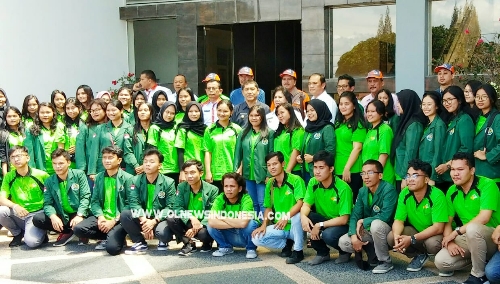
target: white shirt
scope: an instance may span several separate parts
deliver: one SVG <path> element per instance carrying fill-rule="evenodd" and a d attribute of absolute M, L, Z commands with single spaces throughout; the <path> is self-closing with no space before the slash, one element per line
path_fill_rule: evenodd
<path fill-rule="evenodd" d="M 167 95 L 167 100 L 169 101 L 176 102 L 176 96 L 172 93 L 170 89 L 157 85 L 156 84 L 155 88 L 150 89 L 145 91 L 148 97 L 147 100 L 148 103 L 152 103 L 152 99 L 155 92 L 160 90 L 164 91 Z"/>
<path fill-rule="evenodd" d="M 331 122 L 334 123 L 338 109 L 338 107 L 335 101 L 335 100 L 325 91 L 317 97 L 312 96 L 311 99 L 318 99 L 324 101 L 327 105 L 332 115 L 332 117 Z"/>
<path fill-rule="evenodd" d="M 202 110 L 203 114 L 204 122 L 205 125 L 210 126 L 210 125 L 218 120 L 217 111 L 217 109 L 218 101 L 214 102 L 211 102 L 210 100 L 202 104 Z"/>
<path fill-rule="evenodd" d="M 276 131 L 279 126 L 279 120 L 275 113 L 275 111 L 272 111 L 266 115 L 266 119 L 267 121 L 268 127 Z M 300 124 L 304 127 L 306 126 L 306 124 L 298 110 L 294 109 L 295 116 L 296 116 Z"/>
<path fill-rule="evenodd" d="M 366 117 L 366 108 L 369 103 L 374 100 L 374 96 L 371 94 L 367 94 L 361 101 L 361 105 L 363 106 L 365 115 Z M 397 105 L 399 101 L 396 95 L 392 93 L 392 97 L 394 102 L 393 108 L 395 113 L 399 116 L 399 111 L 397 107 Z"/>

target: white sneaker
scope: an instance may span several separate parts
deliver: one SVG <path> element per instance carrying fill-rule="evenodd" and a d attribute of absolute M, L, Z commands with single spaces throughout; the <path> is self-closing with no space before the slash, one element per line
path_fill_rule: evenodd
<path fill-rule="evenodd" d="M 248 259 L 255 259 L 257 256 L 256 250 L 247 250 L 246 257 Z"/>
<path fill-rule="evenodd" d="M 212 256 L 217 257 L 221 257 L 225 255 L 230 254 L 234 252 L 233 248 L 219 248 L 218 250 L 213 252 L 212 255 Z"/>
<path fill-rule="evenodd" d="M 94 248 L 97 250 L 105 250 L 107 245 L 107 240 L 103 240 L 99 242 L 98 242 L 97 246 Z"/>

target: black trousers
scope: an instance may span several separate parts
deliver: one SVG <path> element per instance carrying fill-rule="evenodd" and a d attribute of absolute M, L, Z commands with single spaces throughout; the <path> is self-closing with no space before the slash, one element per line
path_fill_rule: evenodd
<path fill-rule="evenodd" d="M 186 224 L 179 218 L 167 218 L 167 225 L 172 231 L 176 237 L 177 244 L 182 241 L 184 244 L 188 244 L 191 240 L 187 237 L 185 235 L 186 232 L 193 227 L 190 220 Z M 212 244 L 213 240 L 209 234 L 205 225 L 203 228 L 199 230 L 195 237 L 199 240 L 204 244 Z"/>
<path fill-rule="evenodd" d="M 353 203 L 355 203 L 360 188 L 363 187 L 363 181 L 361 177 L 360 173 L 351 173 L 351 180 L 348 184 L 352 190 L 353 194 Z M 342 179 L 342 175 L 337 175 L 338 178 Z"/>
<path fill-rule="evenodd" d="M 348 232 L 348 225 L 341 226 L 329 227 L 323 231 L 319 240 L 311 240 L 311 245 L 314 250 L 316 250 L 317 254 L 321 256 L 325 256 L 329 254 L 330 250 L 327 245 L 329 245 L 339 251 L 339 254 L 346 254 L 346 252 L 342 251 L 338 245 L 340 237 Z M 328 219 L 321 215 L 315 212 L 310 212 L 308 216 L 312 223 L 314 224 L 327 221 Z"/>
<path fill-rule="evenodd" d="M 128 234 L 134 243 L 140 242 L 145 243 L 146 241 L 142 233 L 142 227 L 140 223 L 139 218 L 134 218 L 131 210 L 126 210 L 121 212 L 120 217 L 120 222 L 122 226 Z M 169 229 L 166 221 L 162 221 L 153 228 L 156 237 L 161 241 L 165 243 L 170 242 L 173 238 L 173 232 Z"/>
<path fill-rule="evenodd" d="M 33 217 L 32 221 L 34 226 L 44 230 L 56 231 L 53 227 L 52 223 L 50 219 L 44 212 L 40 212 Z M 62 216 L 58 215 L 57 215 L 63 222 L 63 231 L 60 233 L 70 233 L 73 229 L 69 226 L 69 222 L 65 223 L 64 222 Z M 69 214 L 69 221 L 70 221 L 77 215 L 76 211 L 75 213 Z"/>
<path fill-rule="evenodd" d="M 85 238 L 101 240 L 107 240 L 106 251 L 111 255 L 116 255 L 120 253 L 123 248 L 125 244 L 125 238 L 127 233 L 122 226 L 121 223 L 117 223 L 107 234 L 99 230 L 98 225 L 98 219 L 94 216 L 90 216 L 75 226 L 74 231 L 75 235 L 81 238 Z"/>
<path fill-rule="evenodd" d="M 223 192 L 224 192 L 223 185 L 222 186 L 222 182 L 220 179 L 219 181 L 213 180 L 212 185 L 216 186 L 219 190 L 219 194 Z"/>

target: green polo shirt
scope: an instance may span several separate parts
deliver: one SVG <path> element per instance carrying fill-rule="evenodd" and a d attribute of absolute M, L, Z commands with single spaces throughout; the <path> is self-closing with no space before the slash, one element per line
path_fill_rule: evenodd
<path fill-rule="evenodd" d="M 58 178 L 59 180 L 59 187 L 62 205 L 62 207 L 65 213 L 70 214 L 76 212 L 71 206 L 68 198 L 67 189 L 67 181 L 65 180 L 63 181 Z"/>
<path fill-rule="evenodd" d="M 365 138 L 363 145 L 363 149 L 361 155 L 361 159 L 363 163 L 370 159 L 379 160 L 379 156 L 382 154 L 387 154 L 388 158 L 384 167 L 383 172 L 383 180 L 395 185 L 395 170 L 390 158 L 392 142 L 394 137 L 393 132 L 391 128 L 388 124 L 382 122 L 377 128 L 369 130 Z"/>
<path fill-rule="evenodd" d="M 287 168 L 292 154 L 293 150 L 296 150 L 300 152 L 303 146 L 305 131 L 303 128 L 297 128 L 290 133 L 286 131 L 282 131 L 280 135 L 274 138 L 274 151 L 279 151 L 283 153 L 285 160 L 285 169 Z M 298 171 L 301 169 L 301 165 L 297 163 L 293 169 L 293 171 Z"/>
<path fill-rule="evenodd" d="M 30 168 L 27 176 L 20 176 L 15 170 L 7 173 L 4 177 L 2 184 L 0 193 L 2 196 L 23 207 L 29 212 L 34 212 L 42 209 L 44 197 L 43 194 L 45 180 L 50 176 L 45 172 L 34 168 Z"/>
<path fill-rule="evenodd" d="M 241 131 L 241 127 L 235 123 L 231 123 L 225 128 L 221 126 L 217 121 L 205 130 L 203 141 L 204 151 L 211 153 L 211 163 L 210 167 L 213 178 L 213 180 L 218 181 L 222 180 L 222 176 L 226 173 L 233 171 L 234 163 L 234 159 L 237 136 Z"/>
<path fill-rule="evenodd" d="M 179 169 L 178 160 L 177 150 L 174 146 L 175 142 L 175 127 L 171 129 L 165 130 L 161 130 L 157 125 L 153 125 L 149 128 L 148 133 L 147 143 L 155 147 L 163 154 L 164 158 L 160 172 L 163 174 L 174 173 L 179 173 Z"/>
<path fill-rule="evenodd" d="M 248 215 L 253 214 L 253 202 L 249 194 L 243 194 L 240 199 L 239 199 L 233 204 L 228 201 L 225 197 L 224 193 L 220 193 L 214 201 L 211 210 L 211 214 L 218 214 L 221 216 L 227 217 L 236 218 L 237 214 L 243 213 Z"/>
<path fill-rule="evenodd" d="M 492 210 L 493 212 L 489 221 L 486 226 L 494 228 L 500 225 L 500 194 L 499 189 L 494 181 L 485 177 L 475 176 L 471 188 L 466 195 L 459 186 L 453 185 L 449 188 L 446 197 L 448 204 L 449 216 L 452 217 L 458 215 L 463 224 L 465 224 L 469 222 L 479 214 L 480 210 Z"/>
<path fill-rule="evenodd" d="M 200 222 L 204 218 L 203 214 L 198 214 L 198 212 L 203 212 L 204 207 L 203 206 L 202 190 L 200 189 L 196 194 L 191 190 L 190 192 L 188 206 L 187 210 L 192 211 L 193 211 L 192 215 L 197 217 Z"/>
<path fill-rule="evenodd" d="M 264 201 L 264 208 L 273 208 L 275 213 L 276 213 L 282 216 L 275 216 L 280 217 L 287 214 L 291 209 L 299 200 L 304 198 L 305 190 L 305 185 L 303 179 L 299 176 L 292 174 L 286 172 L 281 187 L 278 186 L 275 178 L 269 179 L 266 185 Z M 284 229 L 287 231 L 291 229 L 290 219 Z M 277 223 L 280 219 L 274 218 L 273 222 Z"/>
<path fill-rule="evenodd" d="M 313 206 L 314 204 L 316 213 L 321 215 L 328 219 L 332 219 L 344 215 L 350 215 L 352 210 L 352 204 L 353 194 L 351 189 L 347 183 L 335 176 L 334 176 L 330 185 L 325 188 L 322 183 L 318 182 L 314 176 L 309 182 L 303 202 Z"/>
<path fill-rule="evenodd" d="M 185 115 L 185 112 L 179 112 L 175 115 L 174 120 L 177 126 L 180 122 L 182 122 L 183 119 Z"/>
<path fill-rule="evenodd" d="M 40 135 L 42 135 L 44 151 L 46 161 L 45 165 L 45 169 L 48 174 L 56 173 L 53 168 L 51 156 L 52 152 L 58 148 L 59 143 L 65 144 L 66 139 L 64 131 L 64 126 L 59 122 L 55 131 L 52 131 L 44 127 L 40 127 Z"/>
<path fill-rule="evenodd" d="M 448 211 L 446 198 L 443 192 L 437 188 L 429 185 L 424 197 L 419 203 L 412 192 L 406 186 L 399 195 L 395 217 L 395 219 L 404 222 L 409 222 L 419 233 L 436 223 L 448 223 Z"/>
<path fill-rule="evenodd" d="M 203 141 L 203 137 L 196 134 L 192 131 L 187 131 L 183 127 L 177 131 L 175 140 L 174 147 L 184 149 L 184 161 L 188 160 L 193 159 L 200 161 L 204 164 L 204 154 Z"/>
<path fill-rule="evenodd" d="M 353 143 L 355 142 L 364 143 L 367 131 L 360 123 L 354 132 L 346 123 L 342 123 L 336 127 L 335 131 L 336 143 L 335 162 L 334 166 L 336 175 L 342 175 L 348 160 L 353 149 Z M 357 173 L 361 172 L 362 163 L 361 155 L 359 155 L 355 162 L 352 166 L 350 170 L 351 173 Z"/>
<path fill-rule="evenodd" d="M 9 144 L 10 149 L 11 148 L 15 146 L 22 146 L 24 145 L 24 141 L 26 138 L 25 136 L 17 134 L 18 133 L 13 132 L 9 132 L 8 140 Z"/>
<path fill-rule="evenodd" d="M 110 177 L 105 174 L 104 183 L 104 195 L 103 214 L 106 220 L 110 220 L 115 219 L 117 215 L 116 196 L 116 176 L 114 177 Z"/>
<path fill-rule="evenodd" d="M 150 183 L 148 182 L 147 186 L 147 190 L 148 194 L 147 195 L 147 200 L 146 209 L 149 213 L 153 208 L 153 203 L 155 196 L 155 186 L 156 180 L 154 183 Z"/>

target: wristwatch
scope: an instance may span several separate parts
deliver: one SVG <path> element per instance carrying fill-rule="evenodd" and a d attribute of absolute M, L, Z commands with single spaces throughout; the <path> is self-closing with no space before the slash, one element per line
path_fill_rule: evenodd
<path fill-rule="evenodd" d="M 463 235 L 460 230 L 461 227 L 456 227 L 455 230 L 456 231 L 458 235 Z"/>
<path fill-rule="evenodd" d="M 411 238 L 411 244 L 414 245 L 415 245 L 417 241 L 414 235 L 412 235 Z"/>
<path fill-rule="evenodd" d="M 320 222 L 319 224 L 320 226 L 320 230 L 324 230 L 324 222 Z"/>
<path fill-rule="evenodd" d="M 118 223 L 120 219 L 118 215 L 114 220 L 117 224 Z"/>

